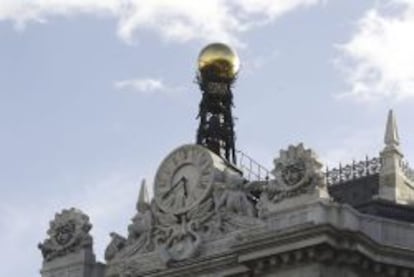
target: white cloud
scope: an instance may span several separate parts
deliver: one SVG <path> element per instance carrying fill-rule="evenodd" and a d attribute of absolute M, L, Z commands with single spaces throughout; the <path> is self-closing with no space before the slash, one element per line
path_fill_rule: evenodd
<path fill-rule="evenodd" d="M 386 6 L 380 6 L 369 10 L 357 24 L 357 31 L 349 41 L 338 47 L 344 55 L 340 60 L 340 65 L 346 75 L 347 81 L 350 86 L 350 91 L 344 95 L 354 97 L 359 100 L 368 101 L 386 98 L 400 100 L 414 96 L 414 1 L 410 0 L 389 0 Z"/>
<path fill-rule="evenodd" d="M 121 1 L 115 0 L 34 0 L 30 1 L 20 0 L 0 0 L 0 20 L 14 21 L 17 27 L 24 28 L 29 22 L 46 22 L 52 16 L 68 16 L 80 14 L 105 15 L 118 19 L 118 35 L 127 42 L 135 42 L 137 33 L 141 30 L 155 31 L 164 39 L 184 42 L 192 40 L 217 40 L 237 43 L 239 34 L 256 26 L 270 22 L 286 13 L 299 8 L 308 7 L 325 1 L 323 0 L 198 0 L 125 0 Z"/>
<path fill-rule="evenodd" d="M 187 90 L 186 86 L 177 86 L 166 84 L 163 80 L 156 78 L 136 78 L 130 79 L 122 80 L 114 82 L 114 87 L 118 90 L 124 92 L 136 92 L 149 95 L 159 93 L 166 95 L 174 96 Z"/>
<path fill-rule="evenodd" d="M 115 89 L 116 88 L 120 90 L 132 90 L 144 93 L 152 93 L 161 91 L 165 91 L 168 89 L 167 88 L 162 81 L 158 79 L 149 78 L 146 78 L 142 79 L 131 79 L 119 81 L 114 82 Z"/>
<path fill-rule="evenodd" d="M 55 16 L 67 16 L 85 13 L 104 14 L 115 14 L 121 5 L 121 1 L 113 0 L 73 0 L 69 1 L 61 0 L 35 0 L 31 1 L 21 0 L 0 0 L 0 20 L 9 20 L 15 22 L 17 28 L 21 29 L 25 27 L 28 22 L 38 22 L 42 23 L 46 22 L 48 17 Z"/>

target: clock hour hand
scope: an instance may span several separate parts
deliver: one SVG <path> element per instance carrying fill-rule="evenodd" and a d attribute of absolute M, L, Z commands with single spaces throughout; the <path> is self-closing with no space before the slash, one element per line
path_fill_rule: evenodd
<path fill-rule="evenodd" d="M 187 199 L 188 194 L 187 185 L 187 178 L 183 176 L 182 178 L 183 180 L 184 194 L 184 195 Z"/>
<path fill-rule="evenodd" d="M 164 199 L 168 197 L 175 188 L 183 182 L 186 182 L 186 179 L 183 175 L 182 178 L 175 183 L 162 197 L 162 199 Z"/>

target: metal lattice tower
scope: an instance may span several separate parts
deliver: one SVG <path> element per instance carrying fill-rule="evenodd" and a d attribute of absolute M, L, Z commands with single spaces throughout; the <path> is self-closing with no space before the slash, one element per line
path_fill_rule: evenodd
<path fill-rule="evenodd" d="M 231 82 L 221 81 L 212 81 L 199 78 L 199 85 L 202 92 L 202 99 L 199 106 L 199 112 L 198 116 L 200 121 L 197 133 L 197 143 L 206 147 L 215 153 L 229 161 L 236 165 L 235 135 L 234 130 L 234 122 L 232 114 L 233 96 L 231 89 Z"/>
<path fill-rule="evenodd" d="M 202 98 L 199 107 L 198 117 L 200 121 L 196 139 L 197 143 L 206 147 L 229 162 L 236 165 L 236 154 L 235 143 L 234 122 L 232 114 L 233 100 L 232 86 L 236 78 L 239 67 L 239 59 L 235 51 L 225 44 L 219 43 L 213 43 L 205 47 L 200 53 L 198 60 L 198 68 L 197 81 L 202 92 Z"/>

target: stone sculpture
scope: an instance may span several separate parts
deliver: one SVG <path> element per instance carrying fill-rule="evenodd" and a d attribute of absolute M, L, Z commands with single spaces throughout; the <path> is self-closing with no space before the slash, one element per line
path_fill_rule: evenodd
<path fill-rule="evenodd" d="M 51 221 L 49 229 L 47 233 L 49 237 L 44 242 L 39 244 L 38 246 L 41 251 L 43 256 L 46 261 L 50 261 L 58 257 L 73 253 L 85 248 L 92 249 L 92 238 L 89 233 L 92 226 L 89 222 L 89 217 L 80 210 L 73 208 L 66 210 L 66 209 L 61 212 L 56 214 L 54 220 Z"/>
<path fill-rule="evenodd" d="M 318 159 L 315 153 L 310 149 L 305 149 L 302 143 L 296 146 L 290 145 L 287 150 L 280 150 L 280 156 L 274 160 L 274 169 L 271 171 L 275 178 L 269 181 L 261 194 L 258 206 L 260 216 L 264 217 L 270 212 L 281 208 L 287 203 L 280 203 L 285 200 L 301 196 L 301 200 L 293 205 L 304 204 L 309 201 L 319 200 L 321 198 L 328 198 L 328 194 L 326 186 L 326 180 L 322 168 L 322 164 Z"/>

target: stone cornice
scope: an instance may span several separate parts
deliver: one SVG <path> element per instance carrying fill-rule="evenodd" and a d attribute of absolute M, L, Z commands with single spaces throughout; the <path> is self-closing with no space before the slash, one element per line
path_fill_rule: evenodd
<path fill-rule="evenodd" d="M 260 272 L 268 270 L 273 270 L 277 267 L 308 263 L 332 263 L 353 266 L 371 273 L 385 273 L 389 276 L 410 276 L 405 274 L 414 274 L 414 227 L 410 224 L 363 214 L 346 205 L 340 205 L 326 201 L 302 206 L 291 210 L 279 213 L 266 220 L 266 227 L 251 228 L 242 231 L 229 233 L 226 237 L 214 241 L 206 242 L 200 256 L 183 261 L 172 263 L 163 269 L 144 270 L 132 276 L 215 276 L 213 272 L 220 272 L 226 276 L 240 276 L 244 272 Z"/>
<path fill-rule="evenodd" d="M 331 225 L 325 225 L 307 226 L 303 225 L 302 228 L 288 230 L 261 238 L 254 241 L 245 242 L 234 249 L 239 252 L 238 261 L 247 266 L 254 272 L 259 273 L 276 267 L 291 266 L 296 264 L 314 262 L 323 263 L 327 262 L 331 263 L 356 266 L 361 269 L 375 273 L 390 273 L 390 276 L 405 276 L 403 275 L 391 275 L 392 272 L 404 274 L 414 273 L 414 254 L 411 250 L 382 245 L 374 241 L 365 235 L 359 232 L 343 230 L 339 230 Z"/>

